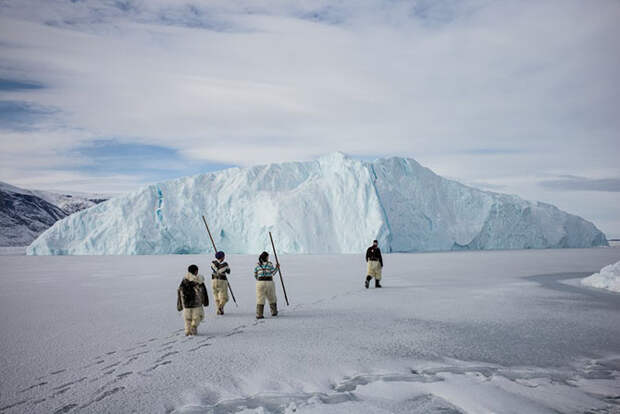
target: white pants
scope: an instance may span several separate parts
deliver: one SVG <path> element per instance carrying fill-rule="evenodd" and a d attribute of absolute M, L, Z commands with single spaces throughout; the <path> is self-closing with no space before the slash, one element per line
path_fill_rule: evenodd
<path fill-rule="evenodd" d="M 276 304 L 277 299 L 276 296 L 275 283 L 272 281 L 257 281 L 256 287 L 257 303 L 259 305 L 264 305 L 266 300 L 271 304 Z"/>
<path fill-rule="evenodd" d="M 369 260 L 367 263 L 367 275 L 370 276 L 374 277 L 376 280 L 380 281 L 382 277 L 382 267 L 380 262 L 379 261 L 375 261 Z"/>
<path fill-rule="evenodd" d="M 224 307 L 224 305 L 229 301 L 228 292 L 228 284 L 227 280 L 213 279 L 212 282 L 213 296 L 216 303 L 216 308 Z"/>
<path fill-rule="evenodd" d="M 204 318 L 204 310 L 202 306 L 198 307 L 190 308 L 185 308 L 183 311 L 185 322 L 185 333 L 192 333 L 198 327 L 200 323 Z"/>

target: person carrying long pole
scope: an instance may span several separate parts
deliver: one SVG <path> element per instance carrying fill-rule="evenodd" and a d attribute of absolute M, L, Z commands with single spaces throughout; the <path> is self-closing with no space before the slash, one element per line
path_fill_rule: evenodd
<path fill-rule="evenodd" d="M 212 284 L 216 305 L 216 313 L 223 316 L 223 309 L 224 305 L 228 299 L 226 292 L 226 288 L 222 285 L 226 285 L 236 306 L 238 305 L 229 281 L 228 280 L 226 275 L 230 273 L 230 269 L 227 263 L 223 262 L 224 258 L 224 252 L 218 251 L 215 244 L 208 225 L 205 216 L 202 216 L 203 221 L 215 252 L 216 260 L 212 262 L 212 268 L 213 272 L 212 279 L 213 279 Z"/>
<path fill-rule="evenodd" d="M 287 306 L 289 306 L 289 302 L 286 291 L 280 266 L 278 259 L 276 250 L 275 246 L 271 232 L 269 232 L 269 234 L 274 254 L 274 257 L 276 261 L 276 268 L 279 274 L 284 294 Z"/>

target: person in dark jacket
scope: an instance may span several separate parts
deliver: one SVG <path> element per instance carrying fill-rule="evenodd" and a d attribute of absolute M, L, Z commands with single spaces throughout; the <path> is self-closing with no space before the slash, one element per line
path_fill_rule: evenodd
<path fill-rule="evenodd" d="M 177 291 L 177 311 L 183 311 L 185 323 L 185 332 L 186 336 L 197 335 L 197 329 L 200 323 L 204 318 L 204 311 L 203 306 L 209 306 L 209 300 L 203 276 L 198 274 L 198 267 L 195 265 L 189 265 L 187 273 L 183 279 Z"/>
<path fill-rule="evenodd" d="M 367 274 L 365 282 L 365 288 L 369 288 L 370 281 L 374 276 L 375 280 L 375 288 L 381 288 L 380 280 L 382 279 L 382 271 L 383 263 L 380 249 L 379 249 L 377 240 L 374 240 L 372 246 L 368 248 L 366 254 L 367 270 Z"/>
<path fill-rule="evenodd" d="M 228 284 L 227 275 L 229 275 L 231 271 L 229 265 L 224 261 L 225 257 L 225 253 L 222 251 L 218 251 L 215 256 L 216 260 L 212 261 L 211 265 L 212 275 L 212 286 L 213 294 L 216 306 L 216 314 L 220 315 L 224 315 L 224 307 L 228 300 Z"/>

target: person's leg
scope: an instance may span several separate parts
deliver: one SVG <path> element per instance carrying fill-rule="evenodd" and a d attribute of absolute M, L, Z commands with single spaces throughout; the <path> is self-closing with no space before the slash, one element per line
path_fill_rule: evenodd
<path fill-rule="evenodd" d="M 267 282 L 261 281 L 257 281 L 256 288 L 257 301 L 256 312 L 256 319 L 263 319 L 265 298 L 265 283 Z"/>
<path fill-rule="evenodd" d="M 369 284 L 371 279 L 372 279 L 372 265 L 373 261 L 368 261 L 367 264 L 367 274 L 364 285 L 367 289 L 369 288 Z"/>
<path fill-rule="evenodd" d="M 192 316 L 191 309 L 187 308 L 183 310 L 183 314 L 185 325 L 185 335 L 188 336 L 192 334 Z"/>
<path fill-rule="evenodd" d="M 219 290 L 218 294 L 220 310 L 220 314 L 224 315 L 224 307 L 228 300 L 228 296 L 227 291 L 228 290 L 227 281 L 223 280 L 219 280 L 218 282 Z"/>
<path fill-rule="evenodd" d="M 278 312 L 277 307 L 277 300 L 275 287 L 275 283 L 273 281 L 269 281 L 267 287 L 267 298 L 270 304 L 270 309 L 272 317 L 273 316 L 277 316 Z"/>
<path fill-rule="evenodd" d="M 375 286 L 376 288 L 380 288 L 382 287 L 380 283 L 380 282 L 382 278 L 382 267 L 380 263 L 380 262 L 377 261 L 376 264 L 374 276 L 375 280 Z"/>
<path fill-rule="evenodd" d="M 204 317 L 204 310 L 202 306 L 195 308 L 193 308 L 192 319 L 192 333 L 193 335 L 197 335 L 197 329 Z"/>
<path fill-rule="evenodd" d="M 216 314 L 220 314 L 219 311 L 220 307 L 219 292 L 218 280 L 216 279 L 212 279 L 212 285 L 213 297 L 215 302 L 215 306 Z"/>
<path fill-rule="evenodd" d="M 229 301 L 228 286 L 228 282 L 226 279 L 222 284 L 221 298 L 222 306 L 223 306 Z"/>

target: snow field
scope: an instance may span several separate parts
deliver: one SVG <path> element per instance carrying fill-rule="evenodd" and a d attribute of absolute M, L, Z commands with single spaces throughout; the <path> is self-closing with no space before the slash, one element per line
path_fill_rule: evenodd
<path fill-rule="evenodd" d="M 0 256 L 0 310 L 4 316 L 0 341 L 0 413 L 94 412 L 262 413 L 515 412 L 618 412 L 620 397 L 620 305 L 617 295 L 564 285 L 559 280 L 589 274 L 606 263 L 620 259 L 620 249 L 607 249 L 399 254 L 385 255 L 384 289 L 363 289 L 364 269 L 363 255 L 281 256 L 291 307 L 286 307 L 278 284 L 281 316 L 255 321 L 254 282 L 251 273 L 256 257 L 230 255 L 231 282 L 240 307 L 228 303 L 224 317 L 216 317 L 211 306 L 196 338 L 182 335 L 183 322 L 176 310 L 176 288 L 188 264 L 197 263 L 204 273 L 211 258 L 206 256 L 93 256 L 74 257 Z"/>

